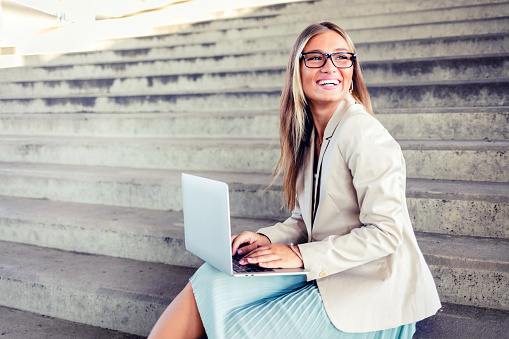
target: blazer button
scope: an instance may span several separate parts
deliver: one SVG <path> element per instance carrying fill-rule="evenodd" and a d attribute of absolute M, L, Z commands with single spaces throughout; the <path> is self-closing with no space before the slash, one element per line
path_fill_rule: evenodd
<path fill-rule="evenodd" d="M 327 276 L 327 273 L 325 271 L 321 271 L 319 274 L 319 276 L 323 278 Z"/>

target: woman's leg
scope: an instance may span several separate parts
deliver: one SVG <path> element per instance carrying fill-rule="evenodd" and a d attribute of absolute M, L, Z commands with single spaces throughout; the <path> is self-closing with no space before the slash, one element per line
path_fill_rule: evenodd
<path fill-rule="evenodd" d="M 190 282 L 186 286 L 172 302 L 167 308 L 158 320 L 147 339 L 172 338 L 205 338 L 205 333 L 201 318 L 199 314 L 192 287 Z"/>

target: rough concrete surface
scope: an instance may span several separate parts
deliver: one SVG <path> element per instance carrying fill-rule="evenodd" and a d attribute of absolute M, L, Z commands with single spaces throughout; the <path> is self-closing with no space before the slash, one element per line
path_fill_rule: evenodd
<path fill-rule="evenodd" d="M 103 338 L 114 339 L 140 339 L 144 337 L 134 335 L 92 326 L 89 326 L 51 317 L 5 307 L 0 307 L 0 338 L 5 339 L 68 339 L 72 338 L 79 339 L 99 339 Z"/>

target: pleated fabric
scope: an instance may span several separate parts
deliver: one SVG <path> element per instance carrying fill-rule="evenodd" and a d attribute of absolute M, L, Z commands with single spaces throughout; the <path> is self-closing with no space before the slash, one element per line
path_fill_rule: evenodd
<path fill-rule="evenodd" d="M 378 331 L 361 333 L 348 333 L 338 330 L 330 321 L 326 313 L 316 283 L 306 281 L 305 276 L 292 276 L 240 277 L 232 277 L 205 263 L 197 271 L 190 280 L 203 324 L 209 339 L 249 338 L 278 339 L 292 338 L 343 339 L 411 339 L 415 331 L 415 323 L 400 326 L 396 328 Z"/>

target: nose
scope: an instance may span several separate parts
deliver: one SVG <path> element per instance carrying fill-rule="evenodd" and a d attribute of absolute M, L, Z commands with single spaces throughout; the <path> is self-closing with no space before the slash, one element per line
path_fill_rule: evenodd
<path fill-rule="evenodd" d="M 328 55 L 325 63 L 321 68 L 322 72 L 323 71 L 337 70 L 336 66 L 333 64 L 332 60 L 332 56 L 330 55 Z"/>

